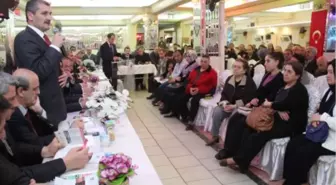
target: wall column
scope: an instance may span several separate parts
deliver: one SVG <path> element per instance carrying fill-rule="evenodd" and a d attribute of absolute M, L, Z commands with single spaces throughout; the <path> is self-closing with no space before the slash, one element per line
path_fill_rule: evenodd
<path fill-rule="evenodd" d="M 127 42 L 129 47 L 130 47 L 132 52 L 133 51 L 136 49 L 136 40 L 137 28 L 137 24 L 128 23 L 127 26 L 127 33 L 128 31 L 127 38 L 128 42 Z"/>
<path fill-rule="evenodd" d="M 226 37 L 226 33 L 227 29 L 226 28 L 227 24 L 225 24 L 225 2 L 224 0 L 220 0 L 219 5 L 219 48 L 220 66 L 220 72 L 224 71 L 225 65 L 225 53 Z"/>
<path fill-rule="evenodd" d="M 201 10 L 200 1 L 198 0 L 193 0 L 194 5 L 193 10 L 193 37 L 192 35 L 193 41 L 193 47 L 196 52 L 199 53 L 201 52 L 200 32 L 200 20 Z"/>
<path fill-rule="evenodd" d="M 144 45 L 146 50 L 151 50 L 155 49 L 156 46 L 157 48 L 159 37 L 158 21 L 157 16 L 153 15 L 145 15 L 143 19 L 144 25 L 144 38 L 145 36 L 144 43 L 145 41 Z"/>

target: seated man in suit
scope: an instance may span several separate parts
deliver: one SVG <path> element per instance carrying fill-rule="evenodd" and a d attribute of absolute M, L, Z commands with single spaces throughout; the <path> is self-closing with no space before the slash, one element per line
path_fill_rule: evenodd
<path fill-rule="evenodd" d="M 20 68 L 14 72 L 13 76 L 16 77 L 20 87 L 17 88 L 16 97 L 17 100 L 20 105 L 16 108 L 10 120 L 8 120 L 8 128 L 12 135 L 14 140 L 18 142 L 22 142 L 35 145 L 46 146 L 50 144 L 55 138 L 54 132 L 58 129 L 48 122 L 46 113 L 39 103 L 39 99 L 38 97 L 40 93 L 39 88 L 39 81 L 38 76 L 34 72 L 27 69 Z"/>
<path fill-rule="evenodd" d="M 136 65 L 145 64 L 151 62 L 151 60 L 149 54 L 144 51 L 144 47 L 139 47 L 135 56 L 135 63 Z M 139 90 L 139 88 L 143 90 L 145 89 L 145 84 L 144 86 L 143 81 L 144 75 L 142 74 L 137 74 L 139 75 L 135 75 L 135 80 L 136 90 Z"/>
<path fill-rule="evenodd" d="M 87 48 L 86 53 L 82 58 L 83 61 L 87 59 L 89 59 L 95 62 L 97 61 L 96 58 L 98 57 L 96 55 L 92 54 L 92 49 L 91 48 Z M 100 65 L 98 64 L 96 63 L 96 65 Z"/>
<path fill-rule="evenodd" d="M 16 98 L 16 87 L 18 84 L 17 80 L 7 73 L 0 72 L 0 179 L 1 185 L 29 185 L 32 178 L 38 183 L 46 183 L 61 175 L 68 170 L 81 169 L 87 164 L 90 158 L 91 154 L 88 153 L 88 148 L 84 149 L 80 148 L 75 148 L 69 151 L 67 155 L 63 158 L 50 161 L 43 164 L 39 164 L 32 166 L 26 166 L 21 168 L 17 161 L 17 159 L 28 161 L 42 155 L 42 157 L 51 157 L 54 155 L 46 155 L 43 149 L 42 150 L 35 149 L 37 146 L 24 143 L 15 142 L 10 132 L 7 132 L 6 125 L 6 121 L 10 118 L 12 114 L 19 105 L 19 104 Z"/>
<path fill-rule="evenodd" d="M 77 79 L 72 75 L 74 62 L 71 59 L 67 58 L 63 58 L 62 61 L 62 73 L 67 73 L 69 77 L 66 84 L 63 88 L 63 95 L 65 100 L 67 111 L 68 112 L 74 112 L 82 110 L 83 104 L 82 106 L 80 100 L 82 100 L 83 96 L 83 92 L 81 83 L 81 80 Z"/>

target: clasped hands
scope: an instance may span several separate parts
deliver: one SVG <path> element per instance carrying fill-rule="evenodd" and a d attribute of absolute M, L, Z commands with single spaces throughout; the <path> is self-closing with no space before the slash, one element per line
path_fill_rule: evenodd
<path fill-rule="evenodd" d="M 194 96 L 194 95 L 198 94 L 199 90 L 198 88 L 190 88 L 190 94 Z"/>

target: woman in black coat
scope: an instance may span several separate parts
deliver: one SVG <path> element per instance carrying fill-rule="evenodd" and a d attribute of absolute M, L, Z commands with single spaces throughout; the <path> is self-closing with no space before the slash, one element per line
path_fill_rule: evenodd
<path fill-rule="evenodd" d="M 309 100 L 308 93 L 305 87 L 299 82 L 303 71 L 303 67 L 300 63 L 294 62 L 292 63 L 286 64 L 284 72 L 284 80 L 286 84 L 282 89 L 281 87 L 273 103 L 267 100 L 266 99 L 262 106 L 271 108 L 276 111 L 274 115 L 274 122 L 272 128 L 268 131 L 262 131 L 258 132 L 250 127 L 246 127 L 244 131 L 242 142 L 237 154 L 231 158 L 223 159 L 220 163 L 221 166 L 234 165 L 238 165 L 241 172 L 246 172 L 251 162 L 256 155 L 257 155 L 267 142 L 273 139 L 294 136 L 301 134 L 305 129 L 307 122 L 307 113 Z"/>
<path fill-rule="evenodd" d="M 221 99 L 214 111 L 213 114 L 212 136 L 212 140 L 207 143 L 207 146 L 210 146 L 214 144 L 219 142 L 219 131 L 222 123 L 224 119 L 229 117 L 236 108 L 244 106 L 251 101 L 253 97 L 255 97 L 256 90 L 256 86 L 252 78 L 247 74 L 249 66 L 246 60 L 241 59 L 237 59 L 233 66 L 233 75 L 228 77 L 225 83 L 224 88 L 222 92 Z"/>
<path fill-rule="evenodd" d="M 274 101 L 278 91 L 284 86 L 283 76 L 281 72 L 283 67 L 284 59 L 282 53 L 274 53 L 266 55 L 265 60 L 265 68 L 267 73 L 264 76 L 258 89 L 255 97 L 248 103 L 247 107 L 256 107 L 263 104 L 266 99 L 270 101 Z M 241 141 L 243 136 L 244 129 L 246 124 L 245 122 L 246 116 L 240 113 L 236 113 L 230 117 L 228 123 L 225 141 L 223 149 L 219 151 L 216 155 L 216 159 L 220 160 L 234 156 L 237 152 L 240 146 Z"/>

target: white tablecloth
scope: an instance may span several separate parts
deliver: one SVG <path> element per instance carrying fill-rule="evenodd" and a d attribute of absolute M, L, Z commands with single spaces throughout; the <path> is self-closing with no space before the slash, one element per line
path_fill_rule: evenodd
<path fill-rule="evenodd" d="M 157 74 L 157 70 L 155 66 L 156 65 L 150 64 L 146 64 L 144 65 L 123 66 L 118 66 L 118 75 L 127 75 L 144 74 L 152 74 L 156 75 Z"/>
<path fill-rule="evenodd" d="M 119 123 L 115 127 L 114 131 L 115 131 L 116 140 L 112 143 L 111 143 L 109 147 L 104 147 L 103 151 L 107 153 L 123 153 L 129 156 L 133 159 L 132 163 L 140 167 L 136 171 L 137 176 L 134 176 L 130 179 L 131 185 L 162 185 L 162 183 L 152 164 L 147 155 L 139 138 L 129 120 L 126 114 L 123 114 L 120 118 Z M 60 124 L 59 129 L 65 129 L 69 128 L 69 124 L 73 119 L 73 118 L 79 114 L 79 112 L 72 113 L 68 113 L 67 120 Z"/>

